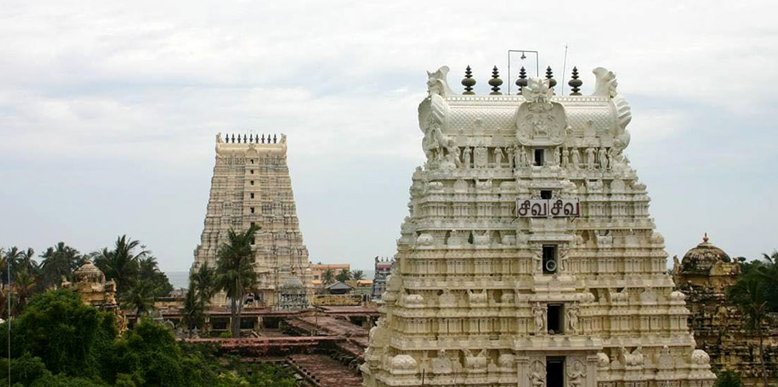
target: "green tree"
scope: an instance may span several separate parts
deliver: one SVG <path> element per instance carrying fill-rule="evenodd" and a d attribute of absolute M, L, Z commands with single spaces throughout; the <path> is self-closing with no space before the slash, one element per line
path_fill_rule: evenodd
<path fill-rule="evenodd" d="M 29 353 L 42 359 L 48 370 L 55 374 L 60 373 L 76 376 L 92 376 L 98 372 L 94 363 L 96 342 L 101 336 L 114 337 L 116 329 L 114 325 L 113 315 L 106 312 L 99 312 L 94 308 L 83 303 L 79 295 L 69 290 L 56 290 L 37 295 L 31 299 L 26 309 L 12 325 L 12 337 L 15 354 Z M 3 327 L 3 345 L 0 353 L 4 354 L 7 343 L 7 328 Z"/>
<path fill-rule="evenodd" d="M 52 287 L 60 287 L 63 278 L 71 280 L 73 272 L 78 268 L 78 264 L 81 256 L 78 250 L 66 245 L 64 242 L 59 242 L 54 246 L 48 248 L 40 257 L 42 258 L 41 267 L 43 284 L 45 288 Z"/>
<path fill-rule="evenodd" d="M 190 384 L 184 379 L 184 372 L 182 368 L 182 358 L 181 351 L 169 329 L 149 319 L 144 318 L 136 325 L 134 329 L 125 333 L 123 337 L 118 340 L 115 347 L 115 355 L 116 373 L 131 375 L 133 379 L 140 381 L 142 385 L 163 386 L 185 386 Z"/>
<path fill-rule="evenodd" d="M 361 270 L 353 270 L 351 273 L 351 278 L 354 280 L 361 280 L 365 278 L 364 276 L 364 272 Z"/>
<path fill-rule="evenodd" d="M 246 232 L 236 232 L 232 229 L 228 233 L 228 241 L 220 246 L 217 255 L 217 278 L 218 288 L 224 290 L 230 299 L 231 325 L 231 332 L 233 337 L 240 337 L 240 320 L 243 308 L 244 294 L 255 286 L 257 278 L 254 268 L 254 253 L 252 249 L 252 244 L 258 227 L 252 224 Z"/>
<path fill-rule="evenodd" d="M 328 285 L 334 282 L 335 282 L 335 275 L 333 270 L 332 269 L 328 269 L 323 272 L 322 277 L 323 283 L 324 285 Z"/>
<path fill-rule="evenodd" d="M 138 316 L 144 315 L 153 310 L 155 297 L 158 288 L 150 279 L 138 279 L 120 296 L 120 300 L 124 309 L 131 310 Z"/>
<path fill-rule="evenodd" d="M 733 371 L 729 370 L 723 370 L 717 375 L 717 379 L 715 383 L 714 382 L 714 387 L 741 387 L 742 383 L 741 378 L 739 374 Z"/>
<path fill-rule="evenodd" d="M 339 281 L 344 282 L 351 279 L 351 273 L 348 269 L 344 268 L 336 275 L 336 279 Z"/>
<path fill-rule="evenodd" d="M 0 262 L 2 266 L 2 273 L 3 283 L 11 283 L 16 274 L 20 270 L 26 270 L 31 273 L 35 273 L 38 269 L 37 265 L 32 257 L 34 256 L 34 250 L 30 248 L 26 250 L 21 250 L 14 246 L 5 252 L 2 262 Z M 10 279 L 8 276 L 8 265 L 10 265 Z"/>
<path fill-rule="evenodd" d="M 117 284 L 117 292 L 120 296 L 131 286 L 139 271 L 139 260 L 147 256 L 149 252 L 143 248 L 138 240 L 133 240 L 124 235 L 116 239 L 114 250 L 109 250 L 105 247 L 96 258 L 94 263 L 105 275 L 107 279 L 114 279 Z"/>
<path fill-rule="evenodd" d="M 199 267 L 196 271 L 190 274 L 189 287 L 195 290 L 198 301 L 204 306 L 208 305 L 218 290 L 217 277 L 216 269 L 209 267 L 207 262 Z"/>
<path fill-rule="evenodd" d="M 759 271 L 751 271 L 742 275 L 734 285 L 727 289 L 727 296 L 730 301 L 738 307 L 745 319 L 746 328 L 757 334 L 759 342 L 760 354 L 759 356 L 764 385 L 768 387 L 768 375 L 766 369 L 764 354 L 764 334 L 763 325 L 767 319 L 769 310 L 768 305 L 768 290 L 765 282 L 761 276 Z"/>
<path fill-rule="evenodd" d="M 154 256 L 147 255 L 138 259 L 138 273 L 137 277 L 133 279 L 136 282 L 145 280 L 150 281 L 154 288 L 154 297 L 161 297 L 168 296 L 173 291 L 173 287 L 165 273 L 164 273 L 159 269 L 157 260 Z"/>
<path fill-rule="evenodd" d="M 14 314 L 18 315 L 25 307 L 30 297 L 31 297 L 35 294 L 38 287 L 38 277 L 26 269 L 18 271 L 15 276 L 14 281 L 11 285 L 13 295 L 16 300 L 14 306 L 13 304 Z"/>
<path fill-rule="evenodd" d="M 202 327 L 204 323 L 204 305 L 197 295 L 195 288 L 190 286 L 190 287 L 187 291 L 183 304 L 182 313 L 182 322 L 190 331 L 196 327 Z"/>

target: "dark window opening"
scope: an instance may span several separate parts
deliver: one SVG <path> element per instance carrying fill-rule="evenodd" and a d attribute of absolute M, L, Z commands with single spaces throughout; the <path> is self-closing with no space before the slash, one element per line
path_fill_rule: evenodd
<path fill-rule="evenodd" d="M 544 150 L 542 149 L 535 149 L 534 152 L 534 165 L 538 166 L 542 166 L 544 163 Z"/>
<path fill-rule="evenodd" d="M 254 237 L 252 237 L 251 245 L 254 245 L 256 241 L 256 238 Z"/>
<path fill-rule="evenodd" d="M 254 174 L 254 170 L 253 169 L 249 171 L 251 172 L 249 173 Z"/>
<path fill-rule="evenodd" d="M 552 197 L 552 191 L 550 190 L 541 190 L 540 192 L 541 196 L 541 199 L 551 199 Z"/>
<path fill-rule="evenodd" d="M 252 179 L 250 182 L 250 185 L 254 185 L 254 181 Z"/>
<path fill-rule="evenodd" d="M 255 198 L 255 194 L 254 193 L 250 193 L 250 198 L 253 199 Z"/>
<path fill-rule="evenodd" d="M 558 304 L 549 304 L 547 308 L 547 325 L 549 334 L 563 334 L 563 306 Z"/>
<path fill-rule="evenodd" d="M 558 268 L 557 261 L 557 245 L 543 245 L 543 274 L 551 274 L 556 273 Z"/>
<path fill-rule="evenodd" d="M 547 358 L 546 365 L 546 380 L 547 382 L 546 387 L 564 387 L 564 358 Z"/>
<path fill-rule="evenodd" d="M 255 222 L 250 222 L 250 226 L 253 227 L 255 227 L 256 223 L 255 225 Z"/>
<path fill-rule="evenodd" d="M 253 214 L 255 213 L 255 207 L 250 207 L 250 213 Z"/>

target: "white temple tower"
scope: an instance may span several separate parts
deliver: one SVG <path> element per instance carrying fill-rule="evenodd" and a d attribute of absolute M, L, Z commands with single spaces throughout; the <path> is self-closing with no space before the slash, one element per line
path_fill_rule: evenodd
<path fill-rule="evenodd" d="M 595 69 L 596 87 L 592 96 L 579 95 L 577 75 L 571 97 L 553 95 L 553 79 L 525 80 L 521 95 L 504 95 L 499 92 L 499 82 L 492 81 L 493 91 L 490 95 L 454 94 L 446 82 L 447 66 L 429 75 L 427 98 L 419 105 L 419 120 L 427 162 L 413 174 L 408 215 L 402 225 L 395 270 L 389 278 L 378 325 L 372 329 L 362 369 L 366 386 L 434 385 L 439 386 L 604 387 L 662 387 L 711 386 L 715 378 L 706 353 L 697 349 L 686 323 L 688 311 L 667 270 L 663 239 L 648 214 L 648 194 L 623 152 L 631 140 L 626 128 L 631 118 L 629 104 L 617 93 L 615 75 L 602 68 Z M 468 76 L 462 83 L 470 87 L 475 82 Z"/>
<path fill-rule="evenodd" d="M 195 261 L 191 270 L 196 270 L 206 261 L 210 267 L 216 267 L 216 259 L 219 246 L 226 241 L 228 230 L 246 231 L 253 223 L 260 227 L 254 242 L 255 266 L 259 282 L 257 289 L 253 292 L 259 305 L 280 309 L 303 309 L 308 307 L 312 292 L 308 251 L 302 241 L 286 158 L 287 152 L 286 135 L 241 135 L 223 136 L 219 133 L 216 137 L 216 158 L 210 193 L 201 241 L 195 250 Z M 226 304 L 225 295 L 219 294 L 211 301 L 218 304 Z"/>

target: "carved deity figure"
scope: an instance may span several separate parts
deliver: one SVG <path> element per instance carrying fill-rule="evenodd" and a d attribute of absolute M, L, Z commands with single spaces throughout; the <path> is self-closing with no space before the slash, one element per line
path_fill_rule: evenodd
<path fill-rule="evenodd" d="M 572 159 L 572 164 L 575 169 L 578 169 L 581 163 L 579 150 L 577 148 L 573 148 L 571 151 Z"/>
<path fill-rule="evenodd" d="M 534 319 L 535 329 L 536 333 L 541 334 L 545 332 L 546 320 L 546 309 L 542 307 L 538 301 L 533 307 L 532 312 Z"/>
<path fill-rule="evenodd" d="M 448 374 L 452 372 L 452 365 L 451 361 L 446 354 L 444 348 L 438 351 L 438 356 L 432 360 L 432 369 L 433 373 L 438 374 Z"/>
<path fill-rule="evenodd" d="M 554 166 L 559 164 L 560 160 L 560 158 L 559 147 L 554 147 L 551 153 L 551 160 L 549 160 L 549 165 L 550 165 Z"/>
<path fill-rule="evenodd" d="M 506 159 L 509 165 L 508 166 L 509 168 L 513 166 L 511 165 L 514 161 L 514 148 L 512 147 L 506 147 L 505 151 L 506 151 L 507 154 Z"/>
<path fill-rule="evenodd" d="M 545 387 L 545 368 L 543 364 L 539 361 L 535 361 L 532 366 L 531 371 L 529 375 L 529 380 L 532 387 Z"/>
<path fill-rule="evenodd" d="M 523 162 L 525 154 L 523 146 L 519 147 L 520 146 L 515 146 L 514 149 L 514 166 L 517 170 L 523 167 Z"/>
<path fill-rule="evenodd" d="M 572 366 L 568 371 L 568 383 L 569 387 L 580 387 L 583 383 L 586 375 L 585 373 L 585 369 L 583 365 L 580 360 L 575 360 Z"/>
<path fill-rule="evenodd" d="M 563 167 L 567 167 L 569 165 L 570 161 L 570 148 L 564 148 L 563 151 L 562 161 L 562 165 Z"/>
<path fill-rule="evenodd" d="M 504 155 L 502 149 L 499 147 L 495 147 L 494 149 L 495 167 L 497 168 L 501 168 L 502 166 L 503 159 Z"/>
<path fill-rule="evenodd" d="M 487 166 L 488 154 L 487 148 L 482 146 L 477 146 L 474 151 L 474 163 L 476 168 L 483 168 Z"/>
<path fill-rule="evenodd" d="M 607 152 L 605 147 L 600 147 L 598 151 L 598 155 L 600 166 L 600 167 L 603 171 L 609 169 L 608 164 L 607 156 Z"/>
<path fill-rule="evenodd" d="M 526 101 L 520 105 L 516 116 L 517 134 L 517 138 L 521 140 L 528 140 L 534 138 L 543 138 L 551 139 L 555 141 L 561 140 L 567 126 L 567 118 L 563 106 L 556 102 L 551 102 L 552 91 L 549 89 L 548 80 L 540 79 L 529 79 L 527 86 L 522 89 L 522 93 Z"/>
<path fill-rule="evenodd" d="M 592 170 L 594 169 L 595 165 L 595 153 L 593 148 L 590 147 L 586 149 L 586 157 L 587 169 Z"/>
<path fill-rule="evenodd" d="M 567 314 L 568 325 L 570 330 L 574 333 L 578 333 L 579 327 L 579 310 L 577 306 L 578 305 L 574 305 L 568 309 L 566 314 Z"/>
<path fill-rule="evenodd" d="M 468 146 L 464 148 L 463 154 L 463 158 L 462 163 L 463 163 L 465 168 L 470 168 L 472 164 L 472 148 Z"/>

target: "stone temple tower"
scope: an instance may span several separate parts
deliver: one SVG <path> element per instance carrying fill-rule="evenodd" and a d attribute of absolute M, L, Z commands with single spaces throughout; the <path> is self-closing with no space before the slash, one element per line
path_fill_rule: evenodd
<path fill-rule="evenodd" d="M 446 82 L 447 66 L 428 74 L 428 95 L 419 106 L 419 120 L 427 162 L 413 173 L 408 216 L 403 221 L 394 271 L 389 278 L 378 325 L 372 329 L 362 368 L 365 386 L 433 385 L 442 386 L 598 387 L 710 387 L 715 379 L 706 352 L 697 349 L 686 322 L 685 294 L 674 290 L 672 278 L 667 274 L 665 244 L 648 213 L 648 194 L 623 152 L 631 140 L 626 128 L 631 118 L 629 105 L 617 92 L 615 74 L 602 68 L 595 69 L 596 81 L 593 95 L 580 95 L 576 68 L 570 97 L 554 95 L 555 79 L 519 79 L 521 95 L 500 94 L 501 81 L 495 67 L 490 95 L 477 96 L 470 90 L 475 81 L 467 71 L 464 95 L 454 94 Z"/>
<path fill-rule="evenodd" d="M 196 270 L 206 261 L 210 267 L 216 267 L 217 253 L 220 245 L 226 241 L 228 230 L 245 231 L 253 224 L 260 227 L 254 242 L 255 268 L 259 282 L 253 294 L 255 304 L 276 309 L 303 309 L 308 307 L 312 292 L 309 257 L 300 231 L 286 158 L 287 144 L 286 135 L 231 135 L 223 136 L 216 135 L 216 158 L 207 211 L 200 243 L 195 250 L 195 261 L 191 270 Z M 221 294 L 211 301 L 217 304 L 226 304 L 225 296 Z"/>

